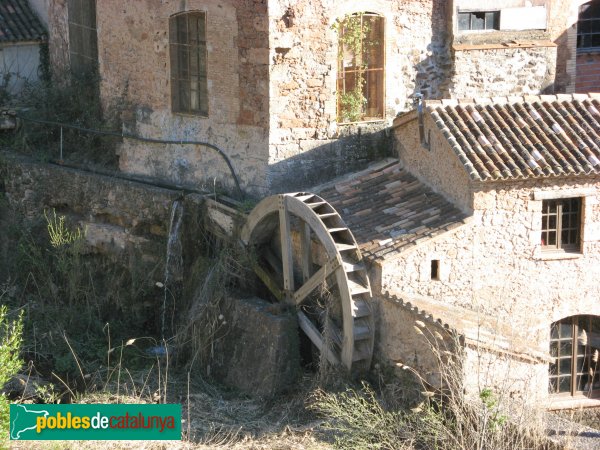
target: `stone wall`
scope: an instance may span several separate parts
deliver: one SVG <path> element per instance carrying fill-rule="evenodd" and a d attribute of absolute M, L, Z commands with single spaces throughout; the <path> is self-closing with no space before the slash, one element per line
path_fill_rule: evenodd
<path fill-rule="evenodd" d="M 441 303 L 455 306 L 477 313 L 481 318 L 490 317 L 513 326 L 516 334 L 529 341 L 532 347 L 543 351 L 548 348 L 548 332 L 551 323 L 565 317 L 580 314 L 600 314 L 597 280 L 600 275 L 600 196 L 597 180 L 584 178 L 572 179 L 527 181 L 479 186 L 474 193 L 474 211 L 471 222 L 451 232 L 443 239 L 428 242 L 382 265 L 382 289 L 410 295 L 422 295 Z M 543 196 L 557 197 L 561 195 L 584 198 L 583 231 L 582 251 L 578 253 L 547 253 L 541 251 L 541 209 Z M 440 280 L 431 280 L 431 259 L 440 260 Z"/>
<path fill-rule="evenodd" d="M 579 93 L 600 92 L 600 53 L 581 53 L 577 55 L 577 63 L 576 86 L 575 91 Z"/>
<path fill-rule="evenodd" d="M 451 91 L 452 98 L 469 98 L 513 95 L 549 93 L 553 92 L 556 73 L 556 47 L 550 42 L 546 46 L 511 48 L 483 48 L 455 51 L 455 71 Z"/>
<path fill-rule="evenodd" d="M 468 175 L 454 154 L 448 153 L 445 138 L 437 131 L 437 127 L 429 114 L 424 113 L 425 139 L 430 140 L 428 149 L 422 146 L 420 140 L 418 118 L 416 113 L 411 113 L 400 117 L 394 121 L 395 148 L 398 157 L 410 172 L 443 196 L 466 212 L 470 211 L 472 207 L 472 202 Z"/>
<path fill-rule="evenodd" d="M 133 112 L 126 130 L 145 137 L 169 140 L 205 141 L 218 146 L 229 156 L 242 183 L 248 191 L 264 191 L 268 144 L 268 32 L 266 0 L 233 0 L 217 2 L 209 0 L 125 2 L 109 0 L 97 3 L 98 42 L 102 100 L 107 111 L 117 102 L 128 104 Z M 170 66 L 168 26 L 169 17 L 181 11 L 205 10 L 207 17 L 209 115 L 204 117 L 171 112 Z M 120 150 L 120 167 L 123 172 L 148 175 L 187 185 L 212 187 L 215 181 L 230 188 L 233 184 L 227 167 L 216 153 L 202 146 L 127 143 Z"/>
<path fill-rule="evenodd" d="M 417 91 L 423 91 L 427 97 L 435 98 L 444 97 L 451 64 L 448 44 L 446 2 L 435 0 L 405 1 L 371 0 L 363 2 L 323 0 L 305 0 L 297 2 L 280 0 L 271 2 L 269 14 L 270 30 L 270 132 L 269 181 L 274 191 L 289 190 L 297 182 L 309 185 L 327 178 L 364 167 L 367 161 L 388 155 L 392 144 L 381 131 L 387 127 L 398 112 L 409 109 L 412 95 Z M 343 125 L 337 124 L 337 102 L 336 91 L 338 40 L 337 32 L 332 27 L 337 19 L 343 19 L 346 15 L 365 11 L 376 13 L 385 18 L 385 42 L 386 62 L 385 103 L 386 119 L 370 123 Z"/>
<path fill-rule="evenodd" d="M 85 236 L 88 252 L 107 255 L 121 266 L 139 270 L 147 275 L 155 272 L 158 281 L 162 281 L 172 203 L 181 197 L 181 192 L 50 164 L 43 164 L 2 153 L 0 165 L 0 183 L 9 202 L 23 215 L 33 221 L 43 221 L 44 211 L 55 210 L 57 214 L 64 215 L 71 226 L 77 226 L 86 230 Z M 189 197 L 188 207 L 198 202 Z"/>
<path fill-rule="evenodd" d="M 49 55 L 50 63 L 54 73 L 60 74 L 64 74 L 69 65 L 69 34 L 67 4 L 67 0 L 48 0 L 48 33 Z"/>

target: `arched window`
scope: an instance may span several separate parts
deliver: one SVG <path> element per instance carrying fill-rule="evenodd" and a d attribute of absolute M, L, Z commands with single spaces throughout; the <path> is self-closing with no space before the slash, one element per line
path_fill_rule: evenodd
<path fill-rule="evenodd" d="M 339 23 L 339 43 L 337 92 L 338 122 L 351 122 L 384 119 L 385 78 L 384 69 L 385 62 L 384 17 L 369 13 L 361 13 L 347 16 Z"/>
<path fill-rule="evenodd" d="M 600 397 L 600 316 L 581 315 L 567 318 L 552 324 L 550 336 L 550 355 L 553 360 L 549 367 L 549 392 L 553 394 L 576 395 L 584 395 L 590 397 Z"/>
<path fill-rule="evenodd" d="M 577 50 L 600 50 L 600 1 L 592 1 L 581 6 L 579 12 L 577 34 Z"/>
<path fill-rule="evenodd" d="M 172 101 L 172 111 L 178 112 L 208 116 L 207 65 L 206 30 L 206 13 L 194 11 L 180 14 L 173 16 L 169 19 L 169 33 Z"/>

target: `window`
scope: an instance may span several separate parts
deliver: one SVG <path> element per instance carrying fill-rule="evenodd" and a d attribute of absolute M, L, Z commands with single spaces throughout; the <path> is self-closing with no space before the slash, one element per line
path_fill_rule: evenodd
<path fill-rule="evenodd" d="M 384 18 L 373 14 L 363 13 L 346 17 L 339 25 L 339 44 L 337 88 L 338 96 L 338 122 L 351 122 L 384 119 L 384 48 Z"/>
<path fill-rule="evenodd" d="M 551 327 L 550 340 L 550 354 L 552 361 L 549 366 L 549 390 L 550 394 L 583 395 L 590 397 L 597 397 L 600 393 L 600 365 L 599 361 L 600 341 L 600 317 L 594 316 L 574 316 L 554 323 Z"/>
<path fill-rule="evenodd" d="M 206 14 L 202 12 L 188 12 L 171 17 L 169 21 L 169 39 L 170 47 L 172 110 L 176 112 L 195 114 L 208 116 L 207 64 L 206 33 Z"/>
<path fill-rule="evenodd" d="M 473 11 L 469 12 L 458 12 L 458 29 L 462 31 L 465 30 L 499 30 L 500 20 L 500 11 Z"/>
<path fill-rule="evenodd" d="M 541 243 L 543 249 L 561 249 L 565 251 L 580 251 L 581 219 L 581 198 L 567 198 L 569 199 L 551 200 L 544 200 L 542 204 L 542 224 Z"/>
<path fill-rule="evenodd" d="M 97 42 L 96 17 L 96 5 L 95 0 L 68 0 L 69 49 L 71 71 L 75 74 L 88 74 L 94 72 L 97 68 L 98 55 Z"/>
<path fill-rule="evenodd" d="M 596 1 L 587 3 L 581 6 L 579 12 L 577 35 L 577 48 L 583 50 L 588 50 L 593 49 L 600 50 L 600 1 Z"/>

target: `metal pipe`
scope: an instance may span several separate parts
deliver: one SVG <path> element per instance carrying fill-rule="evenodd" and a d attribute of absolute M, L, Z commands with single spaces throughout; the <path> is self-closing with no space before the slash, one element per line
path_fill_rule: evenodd
<path fill-rule="evenodd" d="M 420 142 L 423 147 L 428 150 L 430 149 L 430 144 L 429 139 L 425 139 L 425 130 L 423 110 L 423 94 L 421 93 L 414 94 L 413 105 L 417 110 Z"/>
<path fill-rule="evenodd" d="M 35 119 L 15 113 L 14 116 L 24 121 L 61 127 L 61 161 L 62 159 L 62 127 L 76 130 L 92 134 L 117 137 L 134 140 L 142 142 L 162 144 L 195 145 L 203 146 L 211 149 L 217 152 L 226 163 L 234 181 L 238 192 L 242 198 L 246 196 L 241 188 L 240 183 L 232 164 L 228 157 L 220 148 L 213 144 L 202 141 L 171 140 L 148 138 L 143 137 L 127 133 L 110 131 L 97 130 L 64 123 L 39 119 Z"/>

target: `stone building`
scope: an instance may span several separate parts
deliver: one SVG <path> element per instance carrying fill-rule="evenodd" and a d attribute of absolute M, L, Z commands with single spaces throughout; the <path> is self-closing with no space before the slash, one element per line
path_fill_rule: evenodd
<path fill-rule="evenodd" d="M 127 103 L 133 113 L 123 128 L 142 137 L 180 141 L 205 141 L 224 149 L 246 192 L 260 195 L 303 189 L 343 175 L 347 177 L 315 189 L 342 214 L 369 264 L 376 309 L 376 353 L 384 360 L 434 371 L 425 346 L 411 325 L 415 321 L 459 330 L 467 350 L 466 380 L 470 386 L 506 383 L 516 392 L 528 392 L 538 400 L 581 397 L 587 403 L 600 389 L 597 371 L 590 374 L 600 328 L 599 278 L 600 274 L 600 126 L 598 97 L 575 95 L 577 23 L 580 3 L 566 0 L 503 1 L 381 0 L 230 0 L 138 1 L 50 0 L 50 55 L 55 67 L 81 72 L 99 70 L 100 94 L 107 114 L 116 103 Z M 201 145 L 141 144 L 125 140 L 119 151 L 121 171 L 190 186 L 231 185 L 231 177 L 218 155 Z M 425 104 L 413 111 L 415 94 L 423 95 Z M 372 160 L 384 161 L 367 168 Z"/>
<path fill-rule="evenodd" d="M 422 0 L 372 0 L 365 2 L 321 0 L 290 1 L 286 0 L 195 0 L 154 2 L 75 0 L 49 0 L 51 58 L 55 68 L 71 66 L 71 70 L 84 71 L 97 64 L 101 80 L 100 92 L 107 115 L 115 104 L 128 104 L 132 110 L 125 130 L 146 137 L 168 140 L 207 141 L 222 148 L 232 161 L 244 188 L 253 193 L 281 192 L 306 187 L 327 178 L 365 167 L 366 162 L 391 154 L 389 126 L 396 115 L 409 109 L 416 92 L 427 98 L 458 98 L 471 96 L 571 92 L 574 87 L 575 52 L 570 46 L 578 11 L 568 0 L 505 0 L 501 2 Z M 202 146 L 124 143 L 120 150 L 121 171 L 197 186 L 220 182 L 231 187 L 231 178 L 220 157 Z M 349 43 L 356 27 L 362 35 L 353 48 Z"/>
<path fill-rule="evenodd" d="M 410 190 L 429 197 L 417 206 L 409 206 L 408 211 L 425 211 L 430 217 L 414 219 L 402 206 L 403 193 L 398 206 L 383 212 L 383 216 L 396 215 L 405 220 L 378 229 L 368 238 L 378 244 L 365 248 L 374 258 L 373 271 L 381 290 L 397 296 L 394 301 L 382 300 L 381 351 L 411 363 L 415 351 L 396 344 L 415 340 L 411 328 L 399 328 L 390 317 L 406 302 L 456 328 L 475 344 L 471 345 L 472 359 L 467 369 L 472 386 L 501 382 L 518 392 L 528 385 L 528 395 L 551 396 L 552 406 L 559 406 L 562 399 L 571 406 L 576 399 L 586 406 L 600 393 L 600 376 L 598 362 L 600 326 L 600 290 L 597 282 L 600 272 L 600 152 L 598 137 L 600 126 L 599 95 L 558 95 L 428 101 L 421 115 L 414 111 L 394 120 L 400 173 L 410 173 L 446 199 L 447 204 L 413 186 Z"/>

